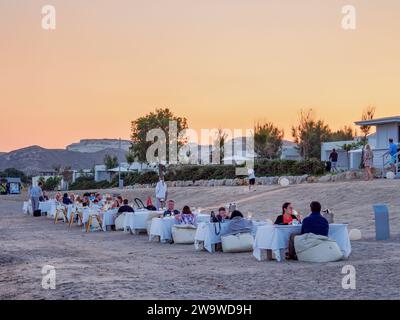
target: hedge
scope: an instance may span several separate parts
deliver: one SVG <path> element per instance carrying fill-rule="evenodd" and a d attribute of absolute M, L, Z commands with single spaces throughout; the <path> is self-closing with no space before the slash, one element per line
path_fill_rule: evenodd
<path fill-rule="evenodd" d="M 287 160 L 269 160 L 259 161 L 255 163 L 255 172 L 258 177 L 264 176 L 307 175 L 322 175 L 325 170 L 325 162 L 315 159 L 301 161 Z M 219 179 L 233 179 L 237 177 L 235 173 L 237 166 L 231 165 L 206 165 L 202 166 L 190 165 L 178 165 L 174 166 L 169 166 L 165 174 L 165 181 L 189 181 Z M 76 182 L 70 185 L 70 189 L 79 190 L 110 188 L 118 186 L 118 178 L 116 175 L 112 182 L 103 181 L 99 182 L 95 182 L 93 177 L 79 177 Z M 139 184 L 150 184 L 158 182 L 158 174 L 152 171 L 141 173 L 133 172 L 122 176 L 125 186 Z"/>

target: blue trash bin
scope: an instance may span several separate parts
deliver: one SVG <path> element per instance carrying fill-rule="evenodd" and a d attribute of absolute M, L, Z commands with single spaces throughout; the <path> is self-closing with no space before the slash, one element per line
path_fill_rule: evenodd
<path fill-rule="evenodd" d="M 389 217 L 389 211 L 387 206 L 385 205 L 374 205 L 373 207 L 375 215 L 376 238 L 376 240 L 389 240 L 390 238 Z"/>

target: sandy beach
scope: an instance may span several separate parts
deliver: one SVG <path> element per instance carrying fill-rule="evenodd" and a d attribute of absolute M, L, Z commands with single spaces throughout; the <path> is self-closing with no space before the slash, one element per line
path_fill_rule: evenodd
<path fill-rule="evenodd" d="M 197 207 L 213 208 L 233 202 L 237 203 L 240 210 L 245 213 L 252 211 L 255 219 L 274 219 L 280 212 L 282 202 L 290 201 L 303 216 L 308 214 L 308 204 L 313 200 L 320 201 L 324 208 L 333 209 L 336 223 L 349 223 L 349 229 L 358 228 L 363 232 L 363 240 L 352 243 L 352 253 L 348 260 L 333 263 L 315 264 L 296 262 L 259 262 L 249 253 L 233 254 L 196 252 L 193 245 L 174 245 L 149 242 L 146 235 L 133 235 L 121 232 L 101 232 L 83 233 L 79 227 L 68 229 L 64 223 L 54 224 L 52 220 L 45 217 L 36 218 L 22 214 L 22 202 L 27 196 L 0 196 L 0 299 L 218 299 L 400 299 L 400 202 L 399 181 L 377 180 L 370 182 L 355 181 L 348 182 L 304 184 L 281 188 L 274 186 L 258 186 L 256 191 L 249 193 L 245 187 L 203 187 L 169 188 L 169 198 L 175 199 L 179 208 L 186 204 Z M 377 242 L 374 238 L 374 219 L 372 204 L 383 203 L 389 205 L 392 240 Z M 41 285 L 42 277 L 41 270 L 44 265 L 53 265 L 56 269 L 56 290 L 44 290 Z M 346 290 L 342 288 L 342 267 L 349 264 L 356 268 L 356 290 Z M 123 190 L 123 195 L 131 199 L 138 197 L 144 200 L 155 191 L 151 189 Z"/>

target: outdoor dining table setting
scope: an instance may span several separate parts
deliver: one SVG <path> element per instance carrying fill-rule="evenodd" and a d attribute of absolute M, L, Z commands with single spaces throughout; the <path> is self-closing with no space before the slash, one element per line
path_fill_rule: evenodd
<path fill-rule="evenodd" d="M 199 223 L 197 229 L 195 237 L 195 249 L 198 250 L 204 249 L 211 253 L 215 252 L 215 245 L 222 242 L 221 236 L 225 234 L 229 227 L 230 221 L 226 220 L 225 222 L 219 222 L 215 223 L 211 222 L 207 222 Z M 265 221 L 252 220 L 253 225 L 252 228 L 252 235 L 255 236 L 258 228 L 267 224 L 267 222 Z"/>
<path fill-rule="evenodd" d="M 173 225 L 175 225 L 177 221 L 176 221 L 175 217 L 171 216 L 167 216 L 160 218 L 153 218 L 151 224 L 149 239 L 151 241 L 158 237 L 159 237 L 160 242 L 164 243 L 172 240 L 172 229 Z M 203 214 L 199 213 L 194 215 L 196 216 L 195 220 L 197 225 L 206 222 L 210 220 L 210 214 Z"/>
<path fill-rule="evenodd" d="M 150 213 L 155 213 L 159 215 L 163 215 L 163 211 L 152 211 L 145 209 L 136 209 L 135 212 L 130 212 L 126 213 L 124 223 L 124 231 L 127 232 L 129 228 L 132 233 L 136 233 L 141 230 L 146 230 L 147 228 L 147 222 L 149 218 Z"/>
<path fill-rule="evenodd" d="M 282 261 L 284 258 L 284 251 L 288 248 L 289 238 L 292 233 L 301 233 L 301 225 L 274 225 L 268 224 L 258 228 L 256 233 L 253 247 L 254 249 L 253 254 L 256 259 L 260 261 L 267 259 L 268 251 L 274 254 L 277 261 Z M 336 241 L 343 254 L 344 258 L 348 258 L 351 252 L 351 245 L 348 231 L 347 224 L 330 224 L 328 237 Z"/>

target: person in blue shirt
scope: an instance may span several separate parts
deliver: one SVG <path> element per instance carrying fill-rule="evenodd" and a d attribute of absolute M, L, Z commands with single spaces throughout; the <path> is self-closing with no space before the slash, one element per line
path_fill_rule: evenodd
<path fill-rule="evenodd" d="M 302 222 L 301 235 L 303 234 L 312 233 L 318 235 L 324 236 L 328 236 L 329 230 L 329 224 L 326 218 L 321 215 L 321 205 L 318 201 L 313 201 L 310 205 L 311 213 L 308 217 L 304 218 Z M 297 260 L 297 256 L 295 251 L 294 242 L 294 237 L 300 234 L 293 233 L 290 237 L 289 244 L 287 259 Z"/>
<path fill-rule="evenodd" d="M 175 204 L 174 200 L 170 199 L 167 203 L 167 209 L 163 214 L 164 217 L 169 216 L 174 216 L 180 214 L 179 210 L 174 209 Z"/>
<path fill-rule="evenodd" d="M 72 203 L 72 202 L 67 193 L 64 193 L 63 197 L 62 202 L 64 205 L 71 205 Z"/>
<path fill-rule="evenodd" d="M 389 141 L 389 151 L 391 158 L 390 157 L 390 162 L 391 170 L 394 172 L 396 172 L 396 155 L 398 151 L 397 150 L 397 144 L 394 143 L 392 138 L 390 138 Z"/>
<path fill-rule="evenodd" d="M 326 218 L 324 218 L 321 214 L 321 204 L 318 202 L 314 201 L 310 203 L 311 214 L 303 220 L 302 225 L 301 234 L 310 233 L 316 234 L 317 235 L 328 236 L 329 230 L 329 224 Z"/>

